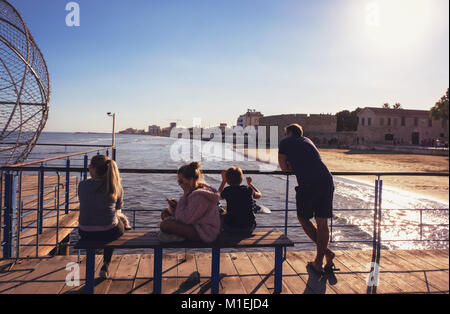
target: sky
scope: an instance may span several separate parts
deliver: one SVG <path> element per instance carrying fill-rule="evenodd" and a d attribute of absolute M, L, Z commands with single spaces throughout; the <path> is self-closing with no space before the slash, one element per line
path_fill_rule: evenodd
<path fill-rule="evenodd" d="M 116 112 L 118 130 L 130 127 L 143 129 L 153 124 L 168 126 L 170 122 L 192 127 L 193 120 L 200 118 L 204 127 L 215 126 L 222 122 L 235 126 L 237 118 L 249 108 L 261 111 L 264 115 L 298 113 L 335 113 L 342 110 L 400 102 L 406 109 L 429 109 L 444 95 L 449 85 L 449 0 L 127 0 L 77 0 L 80 10 L 80 26 L 68 27 L 66 21 L 68 0 L 8 0 L 19 10 L 46 59 L 51 79 L 50 115 L 45 130 L 51 132 L 109 132 L 112 122 L 105 112 Z"/>

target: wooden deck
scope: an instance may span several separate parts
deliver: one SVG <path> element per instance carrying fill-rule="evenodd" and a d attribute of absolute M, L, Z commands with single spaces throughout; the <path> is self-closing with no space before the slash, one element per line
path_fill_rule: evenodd
<path fill-rule="evenodd" d="M 20 235 L 20 258 L 33 257 L 45 257 L 65 238 L 78 226 L 78 212 L 69 212 L 69 214 L 65 214 L 65 189 L 64 185 L 60 186 L 59 197 L 59 226 L 70 228 L 59 229 L 58 235 L 55 228 L 44 228 L 42 233 L 37 238 L 36 220 L 37 222 L 37 211 L 27 211 L 27 209 L 36 209 L 38 201 L 37 196 L 32 196 L 37 193 L 38 180 L 38 176 L 24 176 L 22 185 L 23 215 L 22 223 L 23 231 Z M 44 210 L 43 214 L 45 217 L 43 223 L 43 227 L 57 227 L 58 214 L 55 208 L 57 208 L 57 203 L 55 199 L 58 194 L 54 186 L 57 185 L 57 176 L 45 176 Z M 70 199 L 76 196 L 76 177 L 71 177 L 70 182 L 70 188 L 73 189 L 70 193 Z M 69 208 L 72 209 L 79 209 L 78 199 L 74 198 L 71 202 Z M 61 176 L 60 185 L 65 183 L 65 176 Z M 3 228 L 0 233 L 0 242 L 3 238 Z M 0 248 L 0 259 L 3 255 L 3 251 Z M 40 246 L 36 249 L 36 242 L 39 242 Z M 0 221 L 4 221 L 2 216 Z"/>
<path fill-rule="evenodd" d="M 381 251 L 379 284 L 376 293 L 449 293 L 449 250 L 423 250 L 403 251 Z M 314 258 L 314 253 L 289 251 L 283 267 L 283 293 L 292 294 L 367 294 L 367 278 L 369 274 L 372 251 L 341 251 L 336 253 L 336 266 L 341 269 L 335 273 L 335 282 L 332 277 L 319 278 L 306 270 L 306 263 Z M 81 280 L 81 287 L 69 287 L 64 283 L 68 273 L 65 266 L 70 262 L 77 262 L 77 256 L 57 257 L 39 260 L 25 260 L 12 266 L 10 261 L 0 261 L 0 294 L 54 294 L 79 293 L 83 291 L 85 264 L 80 264 Z M 273 272 L 273 253 L 261 252 L 242 252 L 238 253 L 223 253 L 221 257 L 221 274 L 225 274 L 221 281 L 220 294 L 265 294 L 272 293 L 274 287 Z M 210 254 L 188 253 L 186 261 L 183 254 L 165 254 L 163 264 L 163 294 L 206 294 L 210 293 L 209 285 L 211 258 Z M 150 294 L 153 290 L 153 254 L 136 255 L 115 255 L 110 266 L 110 279 L 96 282 L 95 294 Z M 200 275 L 200 282 L 191 284 L 190 276 L 197 271 Z M 97 256 L 96 272 L 98 276 L 102 256 Z"/>

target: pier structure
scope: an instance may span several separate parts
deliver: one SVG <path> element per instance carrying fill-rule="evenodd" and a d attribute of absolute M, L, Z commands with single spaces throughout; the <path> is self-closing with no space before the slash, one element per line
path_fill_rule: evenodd
<path fill-rule="evenodd" d="M 87 179 L 89 154 L 102 153 L 115 156 L 115 147 L 105 146 L 82 152 L 1 168 L 2 174 L 1 232 L 0 293 L 82 293 L 85 268 L 83 251 L 78 251 L 78 255 L 68 256 L 55 256 L 73 245 L 67 242 L 67 236 L 77 228 L 78 207 L 76 189 L 78 181 Z M 385 244 L 399 242 L 420 243 L 446 243 L 448 247 L 448 223 L 437 223 L 424 218 L 428 211 L 443 212 L 448 217 L 448 208 L 438 209 L 434 208 L 396 209 L 402 211 L 414 211 L 418 222 L 410 225 L 416 229 L 414 238 L 390 239 L 382 236 L 384 228 L 393 228 L 382 221 L 390 209 L 383 209 L 383 176 L 439 176 L 448 177 L 449 173 L 398 173 L 338 172 L 334 176 L 375 176 L 374 207 L 363 209 L 336 209 L 335 213 L 355 211 L 364 212 L 372 219 L 372 234 L 357 239 L 335 238 L 333 234 L 350 227 L 332 219 L 330 223 L 331 235 L 331 246 L 345 246 L 351 243 L 362 243 L 366 249 L 339 251 L 337 255 L 335 278 L 328 279 L 318 278 L 307 270 L 306 263 L 313 258 L 314 252 L 300 251 L 298 247 L 283 251 L 283 293 L 448 293 L 448 250 L 414 250 L 408 251 L 386 250 Z M 268 252 L 235 252 L 231 250 L 220 257 L 222 268 L 220 293 L 273 293 L 273 265 L 266 262 L 274 257 Z M 210 293 L 209 282 L 210 256 L 200 252 L 188 252 L 188 254 L 165 254 L 163 261 L 163 293 Z M 145 253 L 132 253 L 114 255 L 111 270 L 111 278 L 95 285 L 95 293 L 150 293 L 153 283 L 153 255 Z M 259 175 L 277 175 L 286 177 L 286 200 L 283 208 L 271 209 L 283 221 L 275 221 L 261 227 L 278 229 L 288 236 L 291 228 L 300 228 L 298 224 L 289 223 L 289 214 L 296 210 L 289 208 L 289 194 L 292 175 L 277 171 L 271 173 L 249 170 L 244 174 Z M 137 218 L 140 214 L 159 211 L 162 209 L 128 209 L 124 211 L 129 217 L 134 230 L 157 229 L 157 225 L 151 226 L 139 224 Z M 71 262 L 79 266 L 81 285 L 69 287 L 66 282 L 67 267 Z M 151 169 L 121 169 L 121 174 L 176 174 L 177 170 Z M 425 232 L 431 228 L 442 228 L 442 236 L 438 238 L 428 238 Z M 187 289 L 192 275 L 199 273 L 200 282 Z M 101 257 L 97 255 L 95 267 L 98 276 Z M 61 167 L 47 164 L 54 161 L 65 162 Z M 205 174 L 220 174 L 220 170 L 205 170 Z M 81 162 L 81 166 L 75 165 L 74 158 Z M 300 246 L 307 242 L 293 241 Z M 32 193 L 36 183 L 38 192 Z"/>
<path fill-rule="evenodd" d="M 77 191 L 79 181 L 87 179 L 87 169 L 90 155 L 102 153 L 108 155 L 115 154 L 114 146 L 99 145 L 49 144 L 38 144 L 38 146 L 56 146 L 74 149 L 91 147 L 91 149 L 4 167 L 1 168 L 0 193 L 1 197 L 0 204 L 0 241 L 1 245 L 0 258 L 40 258 L 58 254 L 69 254 L 70 235 L 78 226 L 79 205 Z M 84 171 L 74 172 L 67 171 L 74 164 L 81 164 Z M 50 172 L 51 164 L 57 164 L 60 168 Z"/>
<path fill-rule="evenodd" d="M 376 286 L 376 293 L 381 294 L 406 293 L 435 294 L 449 294 L 449 250 L 413 250 L 409 251 L 391 250 L 381 251 L 380 265 L 376 281 L 370 279 L 374 270 L 370 267 L 372 256 L 371 251 L 361 251 L 349 250 L 336 252 L 335 264 L 338 269 L 333 276 L 325 276 L 321 278 L 307 270 L 306 263 L 314 258 L 314 252 L 298 252 L 288 251 L 283 267 L 283 294 L 365 294 Z M 18 262 L 7 260 L 0 261 L 0 294 L 77 294 L 85 292 L 85 257 L 77 264 L 77 256 L 58 256 L 52 258 L 23 260 Z M 274 289 L 273 252 L 230 252 L 221 255 L 221 268 L 220 294 L 272 294 Z M 186 254 L 165 254 L 163 259 L 162 294 L 210 294 L 211 254 L 193 253 Z M 153 254 L 133 254 L 121 255 L 114 255 L 110 267 L 110 277 L 106 280 L 97 280 L 95 287 L 95 294 L 151 294 L 153 290 Z M 80 283 L 74 286 L 66 282 L 67 277 L 72 270 L 69 266 L 72 262 L 79 265 Z M 101 266 L 101 256 L 97 256 L 95 266 L 97 279 Z"/>

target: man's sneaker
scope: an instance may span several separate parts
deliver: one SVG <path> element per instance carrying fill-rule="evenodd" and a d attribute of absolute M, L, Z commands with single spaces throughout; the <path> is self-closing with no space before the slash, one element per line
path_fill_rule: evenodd
<path fill-rule="evenodd" d="M 108 279 L 108 267 L 105 265 L 103 265 L 100 271 L 100 278 L 104 279 Z"/>

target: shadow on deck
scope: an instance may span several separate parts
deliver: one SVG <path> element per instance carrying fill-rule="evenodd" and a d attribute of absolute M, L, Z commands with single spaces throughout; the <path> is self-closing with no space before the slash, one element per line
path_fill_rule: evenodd
<path fill-rule="evenodd" d="M 320 277 L 307 270 L 306 263 L 314 258 L 314 252 L 301 252 L 289 251 L 283 267 L 283 293 L 292 294 L 365 294 L 367 290 L 367 279 L 370 273 L 372 251 L 341 251 L 336 253 L 335 265 L 339 270 L 332 275 Z M 393 250 L 381 252 L 379 283 L 376 293 L 449 293 L 449 250 L 421 250 L 405 251 Z M 0 294 L 70 294 L 83 292 L 85 264 L 80 265 L 81 282 L 79 287 L 69 287 L 64 280 L 71 270 L 66 270 L 66 264 L 77 261 L 77 256 L 57 257 L 38 260 L 23 260 L 15 264 L 11 261 L 0 261 Z M 223 253 L 221 257 L 221 281 L 220 294 L 265 294 L 272 293 L 274 288 L 273 267 L 273 253 L 265 252 Z M 211 254 L 191 253 L 186 255 L 182 254 L 165 254 L 163 262 L 163 294 L 209 294 Z M 151 294 L 153 290 L 153 254 L 132 254 L 130 255 L 115 255 L 110 266 L 110 279 L 96 281 L 95 294 Z M 96 274 L 97 278 L 101 265 L 101 256 L 96 257 Z"/>

